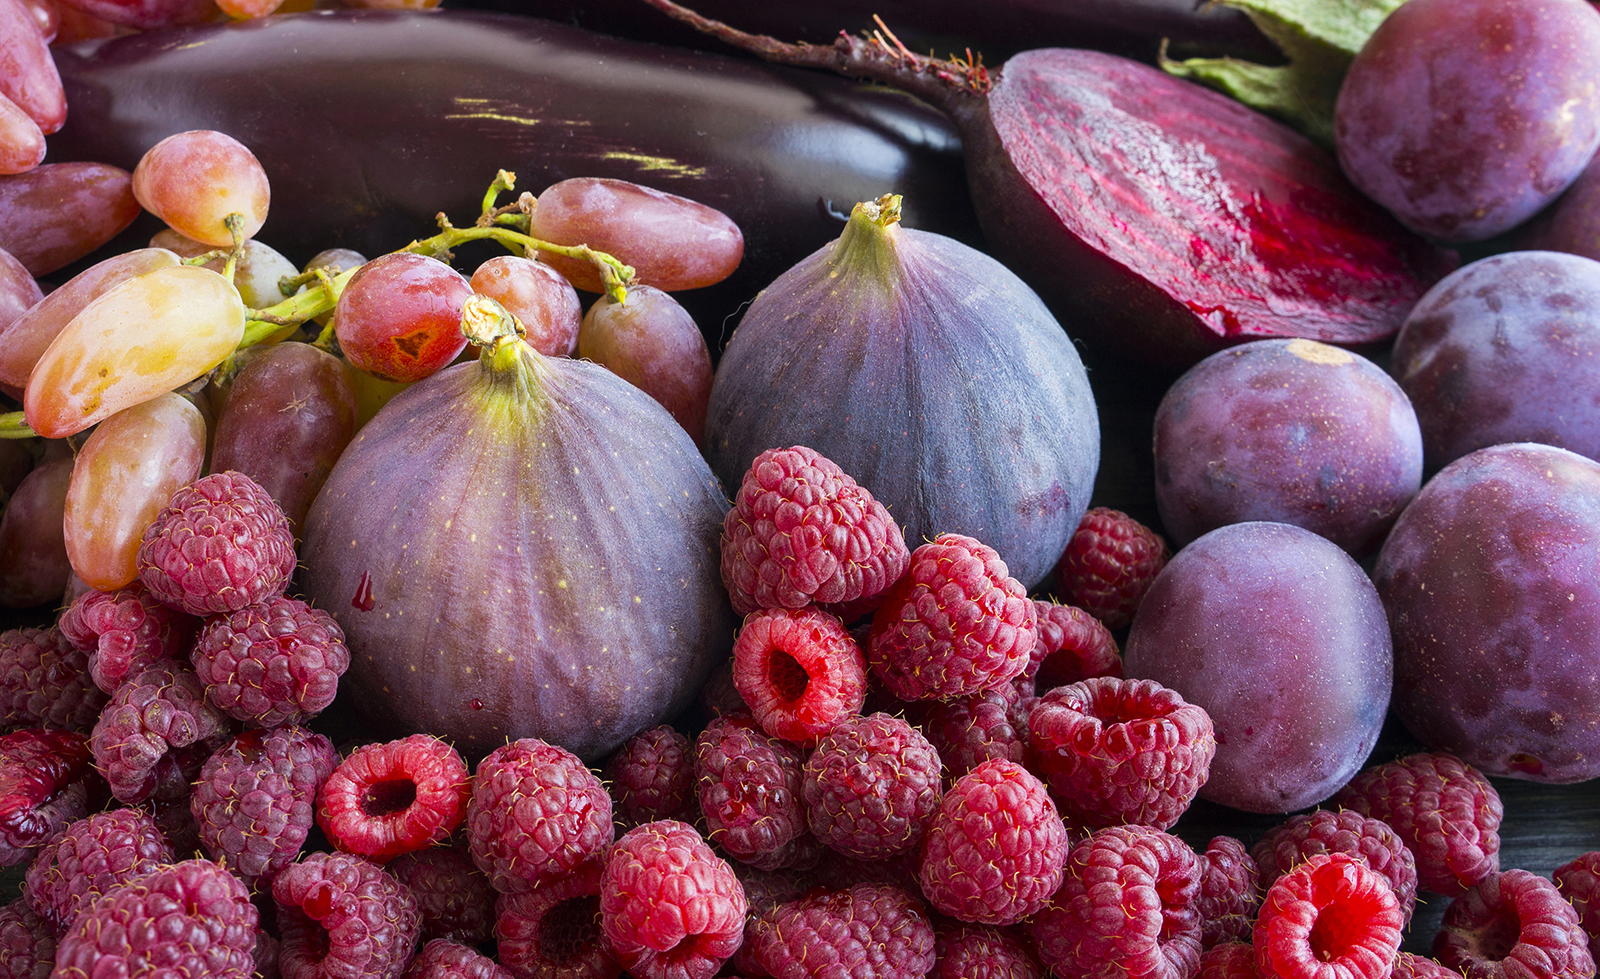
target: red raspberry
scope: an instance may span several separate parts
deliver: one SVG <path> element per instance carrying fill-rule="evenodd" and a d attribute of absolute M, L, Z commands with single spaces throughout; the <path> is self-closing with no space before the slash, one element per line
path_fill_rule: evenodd
<path fill-rule="evenodd" d="M 845 890 L 826 891 L 780 905 L 758 921 L 750 940 L 749 958 L 774 979 L 802 979 L 825 974 L 864 979 L 922 979 L 935 965 L 934 930 L 922 902 L 899 888 L 886 884 L 861 884 Z"/>
<path fill-rule="evenodd" d="M 88 667 L 94 683 L 109 695 L 127 678 L 162 660 L 186 659 L 202 620 L 164 604 L 137 580 L 113 592 L 89 591 L 73 600 L 58 622 L 63 633 L 75 646 L 88 652 Z"/>
<path fill-rule="evenodd" d="M 1202 953 L 1198 972 L 1194 979 L 1264 979 L 1257 967 L 1255 949 L 1248 941 L 1230 940 L 1213 946 Z"/>
<path fill-rule="evenodd" d="M 43 727 L 89 732 L 108 699 L 105 692 L 96 687 L 89 672 L 87 654 L 74 646 L 57 626 L 40 629 L 26 627 L 0 632 L 0 730 Z"/>
<path fill-rule="evenodd" d="M 1036 612 L 1024 586 L 1011 575 L 995 550 L 969 536 L 943 534 L 915 549 L 906 572 L 873 616 L 869 652 L 873 673 L 901 700 L 944 699 L 971 694 L 1010 681 L 1024 672 L 1036 640 Z"/>
<path fill-rule="evenodd" d="M 743 616 L 762 608 L 799 608 L 812 603 L 847 603 L 879 594 L 891 586 L 905 569 L 908 553 L 903 534 L 881 503 L 832 461 L 806 446 L 770 449 L 757 456 L 745 474 L 724 523 L 721 545 L 721 574 L 735 609 Z"/>
<path fill-rule="evenodd" d="M 713 717 L 734 714 L 750 714 L 750 709 L 738 691 L 733 679 L 732 662 L 731 658 L 712 669 L 697 699 L 700 706 L 708 716 Z"/>
<path fill-rule="evenodd" d="M 1269 889 L 1281 874 L 1319 853 L 1342 852 L 1359 858 L 1384 877 L 1393 891 L 1406 924 L 1410 922 L 1416 901 L 1417 875 L 1413 856 L 1389 824 L 1352 810 L 1318 810 L 1292 816 L 1267 831 L 1252 848 L 1251 853 L 1259 870 L 1261 886 Z"/>
<path fill-rule="evenodd" d="M 1057 564 L 1054 574 L 1056 593 L 1065 603 L 1083 608 L 1113 631 L 1129 625 L 1148 587 L 1171 555 L 1164 538 L 1123 512 L 1101 506 L 1088 510 Z"/>
<path fill-rule="evenodd" d="M 770 734 L 809 748 L 840 719 L 859 712 L 865 700 L 866 670 L 864 654 L 843 624 L 836 618 L 813 607 L 798 609 L 759 610 L 747 615 L 733 645 L 733 678 L 736 688 L 763 729 Z"/>
<path fill-rule="evenodd" d="M 1034 706 L 1029 716 L 1029 741 L 1036 764 L 1064 816 L 1091 828 L 1128 823 L 1170 828 L 1187 809 L 1206 780 L 1217 747 L 1212 722 L 1205 710 L 1153 680 L 1098 677 L 1051 690 Z"/>
<path fill-rule="evenodd" d="M 42 848 L 26 872 L 23 895 L 32 908 L 44 918 L 58 934 L 66 930 L 81 908 L 109 889 L 174 860 L 174 854 L 165 836 L 148 813 L 137 809 L 121 808 L 94 813 L 73 823 Z"/>
<path fill-rule="evenodd" d="M 109 782 L 112 794 L 123 803 L 137 804 L 154 796 L 161 784 L 163 771 L 170 770 L 172 752 L 232 735 L 232 721 L 205 700 L 203 684 L 194 672 L 169 661 L 161 661 L 119 686 L 93 729 L 90 740 L 96 766 Z M 196 772 L 215 745 L 193 762 Z M 180 783 L 186 788 L 189 780 Z"/>
<path fill-rule="evenodd" d="M 1241 841 L 1230 836 L 1216 836 L 1210 840 L 1206 849 L 1201 855 L 1201 891 L 1196 903 L 1202 920 L 1202 946 L 1207 949 L 1229 942 L 1248 942 L 1263 896 L 1258 866 Z"/>
<path fill-rule="evenodd" d="M 627 832 L 610 851 L 601 879 L 600 900 L 602 929 L 622 967 L 638 979 L 710 979 L 742 943 L 747 907 L 744 891 L 729 864 L 717 856 L 692 827 L 676 820 L 650 822 Z"/>
<path fill-rule="evenodd" d="M 1488 875 L 1451 901 L 1445 910 L 1432 947 L 1433 955 L 1442 963 L 1466 976 L 1541 979 L 1577 979 L 1594 975 L 1596 967 L 1579 915 L 1553 882 L 1526 870 L 1514 869 Z"/>
<path fill-rule="evenodd" d="M 503 893 L 526 889 L 544 878 L 564 875 L 598 854 L 614 840 L 611 799 L 600 779 L 569 751 L 535 738 L 516 740 L 493 751 L 480 762 L 472 782 L 465 822 L 471 856 L 496 890 Z"/>
<path fill-rule="evenodd" d="M 1013 683 L 945 701 L 919 701 L 906 706 L 907 717 L 920 727 L 944 764 L 946 782 L 953 782 L 984 761 L 999 757 L 1023 764 L 1026 756 L 1028 712 L 1023 707 L 1021 694 Z"/>
<path fill-rule="evenodd" d="M 698 737 L 694 751 L 699 805 L 707 827 L 707 836 L 734 858 L 768 871 L 793 864 L 798 854 L 798 841 L 807 829 L 802 797 L 802 754 L 796 746 L 765 734 L 751 717 L 721 717 L 713 719 Z"/>
<path fill-rule="evenodd" d="M 1397 956 L 1391 979 L 1463 979 L 1460 973 L 1441 964 L 1437 960 L 1424 958 L 1402 950 Z"/>
<path fill-rule="evenodd" d="M 1036 599 L 1034 603 L 1037 616 L 1037 639 L 1024 675 L 1033 678 L 1036 688 L 1042 691 L 1100 676 L 1122 677 L 1123 665 L 1117 644 L 1110 630 L 1083 609 Z"/>
<path fill-rule="evenodd" d="M 1499 868 L 1499 828 L 1505 811 L 1497 790 L 1480 772 L 1454 755 L 1438 752 L 1414 754 L 1369 768 L 1359 774 L 1332 798 L 1332 803 L 1382 820 L 1391 826 L 1414 855 L 1420 888 L 1454 897 Z"/>
<path fill-rule="evenodd" d="M 219 863 L 201 859 L 192 859 L 159 868 L 115 886 L 84 907 L 58 945 L 54 975 L 60 979 L 87 979 L 91 976 L 193 975 L 217 979 L 250 979 L 254 974 L 254 952 L 259 915 L 244 884 Z"/>
<path fill-rule="evenodd" d="M 1068 848 L 1066 830 L 1043 782 L 1018 763 L 997 759 L 980 764 L 946 791 L 925 836 L 918 875 L 925 898 L 940 912 L 963 921 L 995 925 L 1015 924 L 1044 906 L 1061 881 Z"/>
<path fill-rule="evenodd" d="M 0 979 L 48 979 L 53 969 L 57 942 L 55 933 L 51 926 L 30 907 L 24 898 L 18 897 L 0 909 Z"/>
<path fill-rule="evenodd" d="M 880 860 L 916 847 L 938 808 L 942 789 L 940 757 L 930 742 L 905 720 L 881 712 L 865 717 L 851 717 L 840 722 L 819 743 L 803 765 L 802 793 L 812 834 L 835 850 L 863 860 Z"/>
<path fill-rule="evenodd" d="M 1178 979 L 1195 973 L 1201 952 L 1201 920 L 1197 906 L 1201 868 L 1197 855 L 1184 841 L 1152 827 L 1131 825 L 1100 828 L 1071 851 L 1060 888 L 1025 928 L 1035 941 L 1042 961 L 1058 975 L 1097 979 Z"/>
<path fill-rule="evenodd" d="M 461 755 L 451 746 L 433 735 L 415 734 L 396 741 L 364 745 L 351 752 L 322 785 L 317 798 L 317 822 L 331 842 L 340 850 L 356 853 L 379 862 L 444 841 L 462 824 L 471 788 L 468 769 Z"/>
<path fill-rule="evenodd" d="M 1287 979 L 1388 979 L 1402 938 L 1403 914 L 1386 878 L 1359 858 L 1346 853 L 1326 853 L 1313 856 L 1286 873 L 1267 889 L 1253 933 L 1259 971 L 1265 976 Z"/>
<path fill-rule="evenodd" d="M 1000 929 L 983 925 L 960 924 L 937 929 L 935 946 L 937 962 L 928 979 L 1044 979 L 1045 971 L 1026 936 L 1015 928 Z"/>
<path fill-rule="evenodd" d="M 607 762 L 602 771 L 619 818 L 627 827 L 659 819 L 680 819 L 692 822 L 698 815 L 692 753 L 689 739 L 669 725 L 661 725 L 632 736 Z"/>
<path fill-rule="evenodd" d="M 607 859 L 604 854 L 565 875 L 544 881 L 529 890 L 499 897 L 494 930 L 500 961 L 519 977 L 546 977 L 550 979 L 617 979 L 622 969 L 612 954 L 600 928 L 600 890 Z"/>
<path fill-rule="evenodd" d="M 420 916 L 410 891 L 383 868 L 353 853 L 310 853 L 278 874 L 271 887 L 281 937 L 280 968 L 284 979 L 332 979 L 336 977 L 385 977 L 398 975 L 412 957 L 420 937 Z"/>
<path fill-rule="evenodd" d="M 1566 899 L 1579 914 L 1580 922 L 1589 938 L 1590 955 L 1600 961 L 1600 904 L 1600 851 L 1589 851 L 1556 868 L 1551 876 Z"/>
<path fill-rule="evenodd" d="M 93 775 L 87 739 L 81 733 L 31 728 L 0 735 L 0 866 L 26 863 L 37 849 L 67 825 L 88 812 L 87 778 Z"/>
<path fill-rule="evenodd" d="M 470 947 L 448 939 L 437 938 L 427 942 L 402 975 L 400 979 L 518 979 L 512 972 Z"/>
<path fill-rule="evenodd" d="M 283 594 L 294 571 L 296 559 L 293 531 L 281 508 L 259 484 L 242 473 L 228 471 L 206 475 L 175 492 L 168 503 L 146 529 L 135 559 L 140 579 L 161 602 L 196 616 L 235 611 Z"/>
<path fill-rule="evenodd" d="M 481 945 L 493 936 L 496 896 L 485 875 L 476 868 L 464 840 L 447 846 L 436 846 L 400 855 L 385 865 L 385 869 L 411 890 L 422 918 L 423 941 L 444 938 L 470 945 Z"/>
<path fill-rule="evenodd" d="M 350 656 L 342 630 L 331 615 L 298 599 L 276 596 L 257 604 L 211 618 L 202 629 L 189 657 L 206 687 L 209 700 L 235 718 L 261 728 L 304 723 L 324 710 L 334 699 L 340 678 L 349 666 Z"/>
<path fill-rule="evenodd" d="M 251 730 L 233 738 L 205 761 L 188 803 L 202 844 L 209 856 L 222 861 L 252 888 L 268 887 L 276 874 L 297 858 L 315 821 L 316 792 L 339 764 L 339 755 L 328 737 L 300 727 L 287 727 L 271 731 Z"/>

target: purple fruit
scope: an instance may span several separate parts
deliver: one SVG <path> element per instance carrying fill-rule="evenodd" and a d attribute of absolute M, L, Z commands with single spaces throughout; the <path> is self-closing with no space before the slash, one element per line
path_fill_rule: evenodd
<path fill-rule="evenodd" d="M 1380 599 L 1360 566 L 1336 545 L 1309 531 L 1283 523 L 1248 522 L 1221 526 L 1179 551 L 1152 583 L 1133 622 L 1124 653 L 1125 675 L 1156 680 L 1206 710 L 1213 723 L 1218 748 L 1200 798 L 1251 812 L 1284 814 L 1331 798 L 1359 769 L 1375 744 L 1388 707 L 1392 665 L 1389 631 Z"/>
<path fill-rule="evenodd" d="M 1420 422 L 1426 463 L 1429 473 L 1472 451 L 1497 444 L 1526 441 L 1560 446 L 1591 458 L 1600 458 L 1600 299 L 1600 261 L 1558 252 L 1526 251 L 1494 255 L 1458 270 L 1431 289 L 1410 313 L 1393 347 L 1391 370 L 1412 401 Z"/>
<path fill-rule="evenodd" d="M 1378 555 L 1373 578 L 1393 626 L 1395 663 L 1394 713 L 1430 749 L 1452 752 L 1483 772 L 1551 783 L 1577 782 L 1600 775 L 1600 545 L 1600 463 L 1563 449 L 1530 442 L 1489 447 L 1457 459 L 1431 479 L 1402 515 Z"/>
<path fill-rule="evenodd" d="M 1400 387 L 1374 363 L 1354 353 L 1312 340 L 1260 340 L 1214 354 L 1187 372 L 1168 390 L 1157 410 L 1154 431 L 1156 497 L 1164 527 L 1178 546 L 1222 525 L 1253 520 L 1288 522 L 1319 534 L 1358 556 L 1376 549 L 1396 517 L 1421 485 L 1423 441 L 1414 410 Z"/>

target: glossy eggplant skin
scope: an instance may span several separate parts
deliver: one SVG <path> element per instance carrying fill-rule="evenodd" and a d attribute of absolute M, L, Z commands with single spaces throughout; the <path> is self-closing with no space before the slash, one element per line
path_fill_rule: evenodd
<path fill-rule="evenodd" d="M 272 185 L 271 211 L 259 238 L 299 263 L 328 247 L 349 247 L 373 257 L 435 232 L 440 211 L 459 224 L 471 223 L 498 168 L 516 173 L 518 189 L 536 193 L 557 180 L 578 176 L 618 177 L 688 197 L 724 211 L 738 223 L 747 241 L 743 265 L 723 284 L 678 294 L 718 352 L 726 319 L 783 270 L 838 235 L 853 204 L 892 192 L 905 195 L 908 224 L 973 242 L 981 240 L 968 196 L 959 138 L 941 114 L 908 96 L 830 76 L 694 51 L 615 39 L 542 19 L 472 11 L 316 11 L 142 34 L 55 50 L 71 110 L 67 125 L 50 139 L 51 160 L 95 160 L 132 169 L 147 148 L 171 133 L 200 128 L 219 129 L 247 144 L 262 162 Z"/>

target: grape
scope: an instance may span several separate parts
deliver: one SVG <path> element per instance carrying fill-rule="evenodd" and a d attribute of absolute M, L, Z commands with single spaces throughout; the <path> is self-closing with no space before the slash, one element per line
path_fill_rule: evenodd
<path fill-rule="evenodd" d="M 132 582 L 137 577 L 136 556 L 144 531 L 175 491 L 198 478 L 204 462 L 207 432 L 201 411 L 184 396 L 168 392 L 111 416 L 99 425 L 80 448 L 67 493 L 63 519 L 66 548 L 74 571 L 88 586 L 109 592 Z"/>
<path fill-rule="evenodd" d="M 1179 546 L 1217 527 L 1249 520 L 1281 521 L 1312 530 L 1359 557 L 1376 549 L 1403 507 L 1421 487 L 1424 445 L 1416 414 L 1401 387 L 1372 361 L 1345 350 L 1307 339 L 1272 339 L 1252 342 L 1213 354 L 1191 369 L 1166 391 L 1153 423 L 1156 499 L 1164 528 Z"/>
<path fill-rule="evenodd" d="M 32 469 L 36 461 L 34 453 L 30 447 L 32 441 L 20 439 L 0 439 L 0 508 Z"/>
<path fill-rule="evenodd" d="M 139 203 L 186 237 L 214 247 L 232 246 L 234 237 L 223 222 L 229 214 L 242 214 L 240 233 L 245 239 L 254 236 L 266 220 L 270 201 L 269 183 L 263 167 L 246 146 L 226 134 L 210 130 L 191 130 L 164 138 L 143 155 L 132 173 L 133 192 Z"/>
<path fill-rule="evenodd" d="M 1529 441 L 1559 446 L 1592 458 L 1600 458 L 1600 419 L 1594 408 L 1600 393 L 1600 261 L 1557 252 L 1524 251 L 1492 256 L 1457 270 L 1424 295 L 1405 320 L 1393 349 L 1391 369 L 1417 409 L 1429 472 L 1475 450 L 1502 443 Z"/>
<path fill-rule="evenodd" d="M 24 399 L 25 418 L 36 433 L 54 439 L 74 434 L 123 409 L 194 380 L 221 363 L 237 346 L 245 328 L 244 307 L 237 290 L 218 273 L 195 267 L 175 266 L 157 269 L 123 281 L 91 302 L 56 336 L 31 372 Z"/>
<path fill-rule="evenodd" d="M 57 0 L 63 5 L 111 24 L 143 31 L 172 26 L 204 23 L 216 15 L 217 9 L 214 0 Z"/>
<path fill-rule="evenodd" d="M 305 264 L 303 271 L 321 268 L 327 271 L 330 276 L 335 276 L 345 271 L 358 268 L 369 260 L 359 252 L 348 248 L 329 248 L 318 253 Z"/>
<path fill-rule="evenodd" d="M 46 135 L 60 129 L 66 118 L 66 100 L 60 77 L 46 41 L 31 10 L 20 0 L 0 0 L 0 94 L 16 104 Z"/>
<path fill-rule="evenodd" d="M 1218 747 L 1200 797 L 1249 812 L 1286 813 L 1327 800 L 1359 770 L 1375 744 L 1387 710 L 1393 664 L 1388 625 L 1377 592 L 1359 565 L 1336 545 L 1309 531 L 1283 523 L 1248 522 L 1221 526 L 1177 552 L 1152 583 L 1135 615 L 1124 651 L 1125 675 L 1155 680 L 1204 708 L 1212 718 Z"/>
<path fill-rule="evenodd" d="M 44 276 L 93 252 L 129 226 L 142 211 L 131 190 L 131 175 L 125 170 L 106 164 L 69 162 L 44 164 L 24 174 L 0 178 L 0 247 L 10 252 L 36 276 Z"/>
<path fill-rule="evenodd" d="M 314 497 L 356 429 L 356 397 L 343 364 L 337 358 L 306 343 L 283 342 L 252 356 L 234 379 L 216 428 L 211 469 L 215 471 L 234 470 L 252 477 L 276 500 L 297 532 Z"/>
<path fill-rule="evenodd" d="M 246 242 L 236 267 L 233 281 L 247 307 L 254 309 L 264 309 L 282 302 L 286 297 L 278 284 L 283 277 L 297 275 L 300 271 L 287 257 L 264 243 L 251 239 Z M 156 233 L 150 241 L 151 247 L 166 248 L 188 260 L 216 249 L 211 246 L 197 242 L 169 228 Z M 218 257 L 200 266 L 221 273 L 225 266 L 227 257 Z"/>
<path fill-rule="evenodd" d="M 253 19 L 271 14 L 283 4 L 284 0 L 216 0 L 218 6 L 223 12 L 236 19 Z"/>
<path fill-rule="evenodd" d="M 526 329 L 525 342 L 546 356 L 570 356 L 576 348 L 583 311 L 575 288 L 565 277 L 545 263 L 517 256 L 497 256 L 481 264 L 471 277 L 470 284 L 474 291 L 494 299 L 516 316 Z"/>
<path fill-rule="evenodd" d="M 28 8 L 34 19 L 46 44 L 54 41 L 60 28 L 61 20 L 60 10 L 53 0 L 23 0 L 23 5 Z"/>
<path fill-rule="evenodd" d="M 30 608 L 58 598 L 62 594 L 71 571 L 65 550 L 63 524 L 65 498 L 73 466 L 71 452 L 61 445 L 59 452 L 39 463 L 20 484 L 0 518 L 0 606 L 12 608 Z"/>
<path fill-rule="evenodd" d="M 636 268 L 637 280 L 669 292 L 712 285 L 730 275 L 742 259 L 744 243 L 740 228 L 722 212 L 694 201 L 623 180 L 604 178 L 573 178 L 553 184 L 539 195 L 529 228 L 534 236 L 561 245 L 587 244 Z M 539 257 L 566 275 L 578 288 L 593 292 L 603 291 L 600 277 L 592 264 L 543 253 Z"/>
<path fill-rule="evenodd" d="M 1348 69 L 1335 107 L 1335 138 L 1340 164 L 1356 186 L 1389 209 L 1413 231 L 1447 242 L 1477 242 L 1516 226 L 1541 209 L 1573 181 L 1600 146 L 1600 13 L 1584 0 L 1410 0 L 1390 14 L 1371 35 Z"/>
<path fill-rule="evenodd" d="M 669 294 L 648 285 L 628 286 L 626 303 L 619 304 L 605 295 L 595 302 L 585 316 L 578 337 L 578 356 L 598 363 L 650 395 L 671 413 L 698 444 L 703 434 L 714 371 L 705 339 L 689 314 Z"/>
<path fill-rule="evenodd" d="M 375 377 L 367 372 L 357 369 L 347 363 L 346 368 L 347 379 L 355 393 L 357 401 L 357 431 L 373 418 L 382 407 L 414 382 L 397 382 Z"/>
<path fill-rule="evenodd" d="M 37 167 L 45 157 L 46 149 L 45 136 L 36 123 L 13 102 L 0 94 L 0 175 L 14 175 L 29 171 Z"/>
<path fill-rule="evenodd" d="M 393 381 L 416 381 L 448 365 L 464 350 L 467 342 L 460 325 L 462 306 L 473 291 L 467 279 L 444 262 L 429 257 L 401 252 L 378 257 L 358 270 L 346 284 L 336 304 L 334 324 L 342 353 L 354 366 L 377 377 Z"/>
<path fill-rule="evenodd" d="M 95 264 L 77 275 L 35 304 L 13 322 L 9 329 L 0 330 L 0 385 L 8 385 L 20 390 L 25 387 L 32 369 L 53 340 L 82 309 L 105 292 L 122 281 L 152 270 L 179 265 L 179 256 L 164 249 L 148 248 L 122 253 Z"/>
<path fill-rule="evenodd" d="M 39 285 L 21 262 L 0 248 L 0 349 L 11 342 L 6 339 L 15 328 L 17 322 L 44 298 Z"/>

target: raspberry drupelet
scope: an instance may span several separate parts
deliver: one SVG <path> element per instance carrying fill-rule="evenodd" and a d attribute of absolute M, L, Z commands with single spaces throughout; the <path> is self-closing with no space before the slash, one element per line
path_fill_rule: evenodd
<path fill-rule="evenodd" d="M 1426 958 L 1403 950 L 1398 953 L 1391 979 L 1464 979 L 1460 973 L 1440 963 L 1436 959 Z"/>
<path fill-rule="evenodd" d="M 428 941 L 406 969 L 399 979 L 518 979 L 515 974 L 473 948 L 449 939 L 438 938 Z"/>
<path fill-rule="evenodd" d="M 615 839 L 611 799 L 599 777 L 570 751 L 536 738 L 524 738 L 495 749 L 478 764 L 473 778 L 464 822 L 473 860 L 498 892 L 512 892 L 528 888 L 542 879 L 564 875 L 598 854 Z"/>
<path fill-rule="evenodd" d="M 919 701 L 906 706 L 906 716 L 921 729 L 937 751 L 945 769 L 945 781 L 953 782 L 983 762 L 996 757 L 1024 764 L 1026 759 L 1028 710 L 1024 707 L 1022 695 L 1015 684 L 1005 684 L 967 696 L 943 701 Z"/>
<path fill-rule="evenodd" d="M 923 902 L 902 889 L 888 884 L 859 884 L 847 889 L 822 891 L 778 906 L 758 921 L 749 938 L 748 960 L 774 979 L 804 979 L 821 974 L 848 976 L 852 979 L 922 979 L 935 965 L 934 930 Z"/>
<path fill-rule="evenodd" d="M 627 832 L 610 850 L 601 879 L 600 902 L 602 929 L 621 965 L 637 979 L 711 979 L 743 942 L 747 905 L 743 888 L 730 865 L 715 854 L 693 827 L 676 820 L 650 822 Z"/>
<path fill-rule="evenodd" d="M 1557 867 L 1551 875 L 1564 897 L 1578 913 L 1581 924 L 1589 938 L 1589 948 L 1592 956 L 1600 963 L 1600 851 L 1588 851 Z"/>
<path fill-rule="evenodd" d="M 0 979 L 49 979 L 55 960 L 57 939 L 54 929 L 30 907 L 24 898 L 17 897 L 0 909 Z"/>
<path fill-rule="evenodd" d="M 1520 868 L 1488 875 L 1451 901 L 1445 910 L 1432 946 L 1433 955 L 1443 964 L 1474 979 L 1578 979 L 1595 975 L 1596 964 L 1578 913 L 1552 881 Z"/>
<path fill-rule="evenodd" d="M 695 741 L 695 765 L 699 804 L 707 829 L 707 837 L 734 858 L 766 871 L 793 865 L 799 855 L 801 837 L 808 831 L 802 794 L 802 750 L 790 743 L 765 734 L 752 717 L 726 716 L 713 719 Z"/>
<path fill-rule="evenodd" d="M 162 660 L 186 660 L 202 620 L 164 604 L 137 579 L 128 585 L 113 592 L 89 591 L 73 600 L 58 622 L 63 634 L 74 644 L 88 653 L 88 667 L 94 683 L 109 695 L 127 678 Z"/>
<path fill-rule="evenodd" d="M 815 607 L 796 609 L 766 609 L 747 614 L 735 640 L 733 650 L 733 678 L 736 688 L 760 725 L 768 734 L 809 748 L 838 721 L 861 710 L 866 693 L 866 665 L 864 653 L 839 619 Z"/>
<path fill-rule="evenodd" d="M 1102 506 L 1088 510 L 1053 571 L 1056 593 L 1065 603 L 1083 608 L 1113 631 L 1129 626 L 1145 592 L 1171 554 L 1163 537 L 1123 512 Z"/>
<path fill-rule="evenodd" d="M 204 624 L 188 657 L 207 688 L 208 699 L 237 720 L 265 728 L 304 723 L 325 709 L 335 698 L 340 678 L 349 667 L 350 656 L 342 631 L 331 615 L 296 598 L 277 596 L 232 612 L 214 616 Z"/>
<path fill-rule="evenodd" d="M 422 918 L 423 941 L 445 938 L 471 945 L 486 943 L 494 932 L 496 894 L 485 876 L 473 862 L 463 836 L 455 842 L 403 854 L 386 863 L 385 868 L 412 891 Z"/>
<path fill-rule="evenodd" d="M 1263 979 L 1257 966 L 1255 949 L 1249 941 L 1229 940 L 1206 949 L 1200 957 L 1199 966 L 1195 979 Z"/>
<path fill-rule="evenodd" d="M 906 701 L 957 698 L 1010 681 L 1025 671 L 1037 638 L 1037 613 L 1022 584 L 1012 577 L 996 550 L 971 537 L 946 533 L 914 550 L 904 575 L 884 599 L 872 618 L 868 653 L 872 672 L 894 696 Z"/>
<path fill-rule="evenodd" d="M 602 773 L 611 795 L 618 820 L 628 827 L 659 819 L 680 819 L 692 823 L 698 814 L 691 742 L 686 736 L 669 725 L 660 725 L 632 736 L 607 760 Z"/>
<path fill-rule="evenodd" d="M 362 855 L 381 863 L 403 853 L 419 850 L 447 839 L 463 822 L 472 787 L 466 762 L 452 746 L 433 735 L 415 734 L 399 740 L 364 745 L 353 750 L 323 783 L 317 798 L 317 822 L 336 848 Z"/>
<path fill-rule="evenodd" d="M 909 555 L 904 536 L 883 505 L 831 460 L 807 446 L 769 449 L 756 457 L 744 476 L 725 520 L 721 545 L 721 574 L 735 609 L 743 616 L 761 608 L 798 608 L 812 603 L 837 605 L 872 598 L 889 588 L 904 570 Z"/>
<path fill-rule="evenodd" d="M 1223 943 L 1249 940 L 1262 898 L 1262 888 L 1258 865 L 1240 840 L 1227 836 L 1216 836 L 1210 840 L 1205 851 L 1199 854 L 1201 861 L 1201 888 L 1197 903 L 1202 922 L 1202 946 L 1207 949 Z"/>
<path fill-rule="evenodd" d="M 80 909 L 107 890 L 174 860 L 174 851 L 152 817 L 140 809 L 120 808 L 94 813 L 69 825 L 41 849 L 26 871 L 23 894 L 28 903 L 59 934 L 70 925 Z"/>
<path fill-rule="evenodd" d="M 310 853 L 275 876 L 271 889 L 281 938 L 280 967 L 283 979 L 323 979 L 396 976 L 410 960 L 420 939 L 420 915 L 410 890 L 376 864 L 353 853 Z"/>
<path fill-rule="evenodd" d="M 97 796 L 104 791 L 90 765 L 91 756 L 87 738 L 81 732 L 28 728 L 0 735 L 0 866 L 27 863 L 39 848 L 70 823 L 88 814 L 92 780 Z"/>
<path fill-rule="evenodd" d="M 1123 672 L 1122 660 L 1114 635 L 1085 609 L 1036 599 L 1034 603 L 1037 615 L 1037 640 L 1024 675 L 1033 678 L 1037 690 L 1042 693 L 1056 687 L 1100 676 L 1121 677 Z"/>
<path fill-rule="evenodd" d="M 161 661 L 120 685 L 97 722 L 89 739 L 96 766 L 109 783 L 112 795 L 124 803 L 137 804 L 155 796 L 161 783 L 162 763 L 169 755 L 187 748 L 203 749 L 205 754 L 193 763 L 196 771 L 214 748 L 204 749 L 207 742 L 224 740 L 234 732 L 233 721 L 205 700 L 203 683 L 193 671 L 170 661 Z"/>
<path fill-rule="evenodd" d="M 991 926 L 957 923 L 936 928 L 935 937 L 936 964 L 928 979 L 1044 979 L 1045 972 L 1034 951 L 1031 942 L 1019 928 L 996 928 Z"/>
<path fill-rule="evenodd" d="M 1342 852 L 1357 857 L 1386 879 L 1394 893 L 1406 924 L 1410 922 L 1416 904 L 1417 876 L 1413 855 L 1387 823 L 1352 810 L 1320 810 L 1294 815 L 1266 831 L 1251 849 L 1263 888 L 1270 888 L 1280 875 L 1318 853 Z"/>
<path fill-rule="evenodd" d="M 552 979 L 616 979 L 622 971 L 600 927 L 600 887 L 608 855 L 603 853 L 567 874 L 543 881 L 531 889 L 498 897 L 494 930 L 500 962 L 519 977 L 548 977 Z"/>
<path fill-rule="evenodd" d="M 1346 853 L 1326 853 L 1313 856 L 1279 877 L 1267 890 L 1252 936 L 1261 976 L 1279 979 L 1388 979 L 1400 945 L 1403 927 L 1403 914 L 1386 878 L 1359 858 Z"/>
<path fill-rule="evenodd" d="M 0 731 L 42 727 L 84 732 L 91 730 L 108 699 L 107 694 L 96 686 L 89 671 L 88 655 L 69 640 L 58 626 L 43 628 L 23 628 L 0 631 Z"/>
<path fill-rule="evenodd" d="M 842 721 L 822 739 L 806 760 L 802 772 L 802 792 L 811 833 L 835 850 L 862 860 L 882 860 L 917 846 L 938 807 L 942 790 L 940 757 L 930 742 L 907 721 L 881 712 L 865 717 L 852 717 Z"/>

